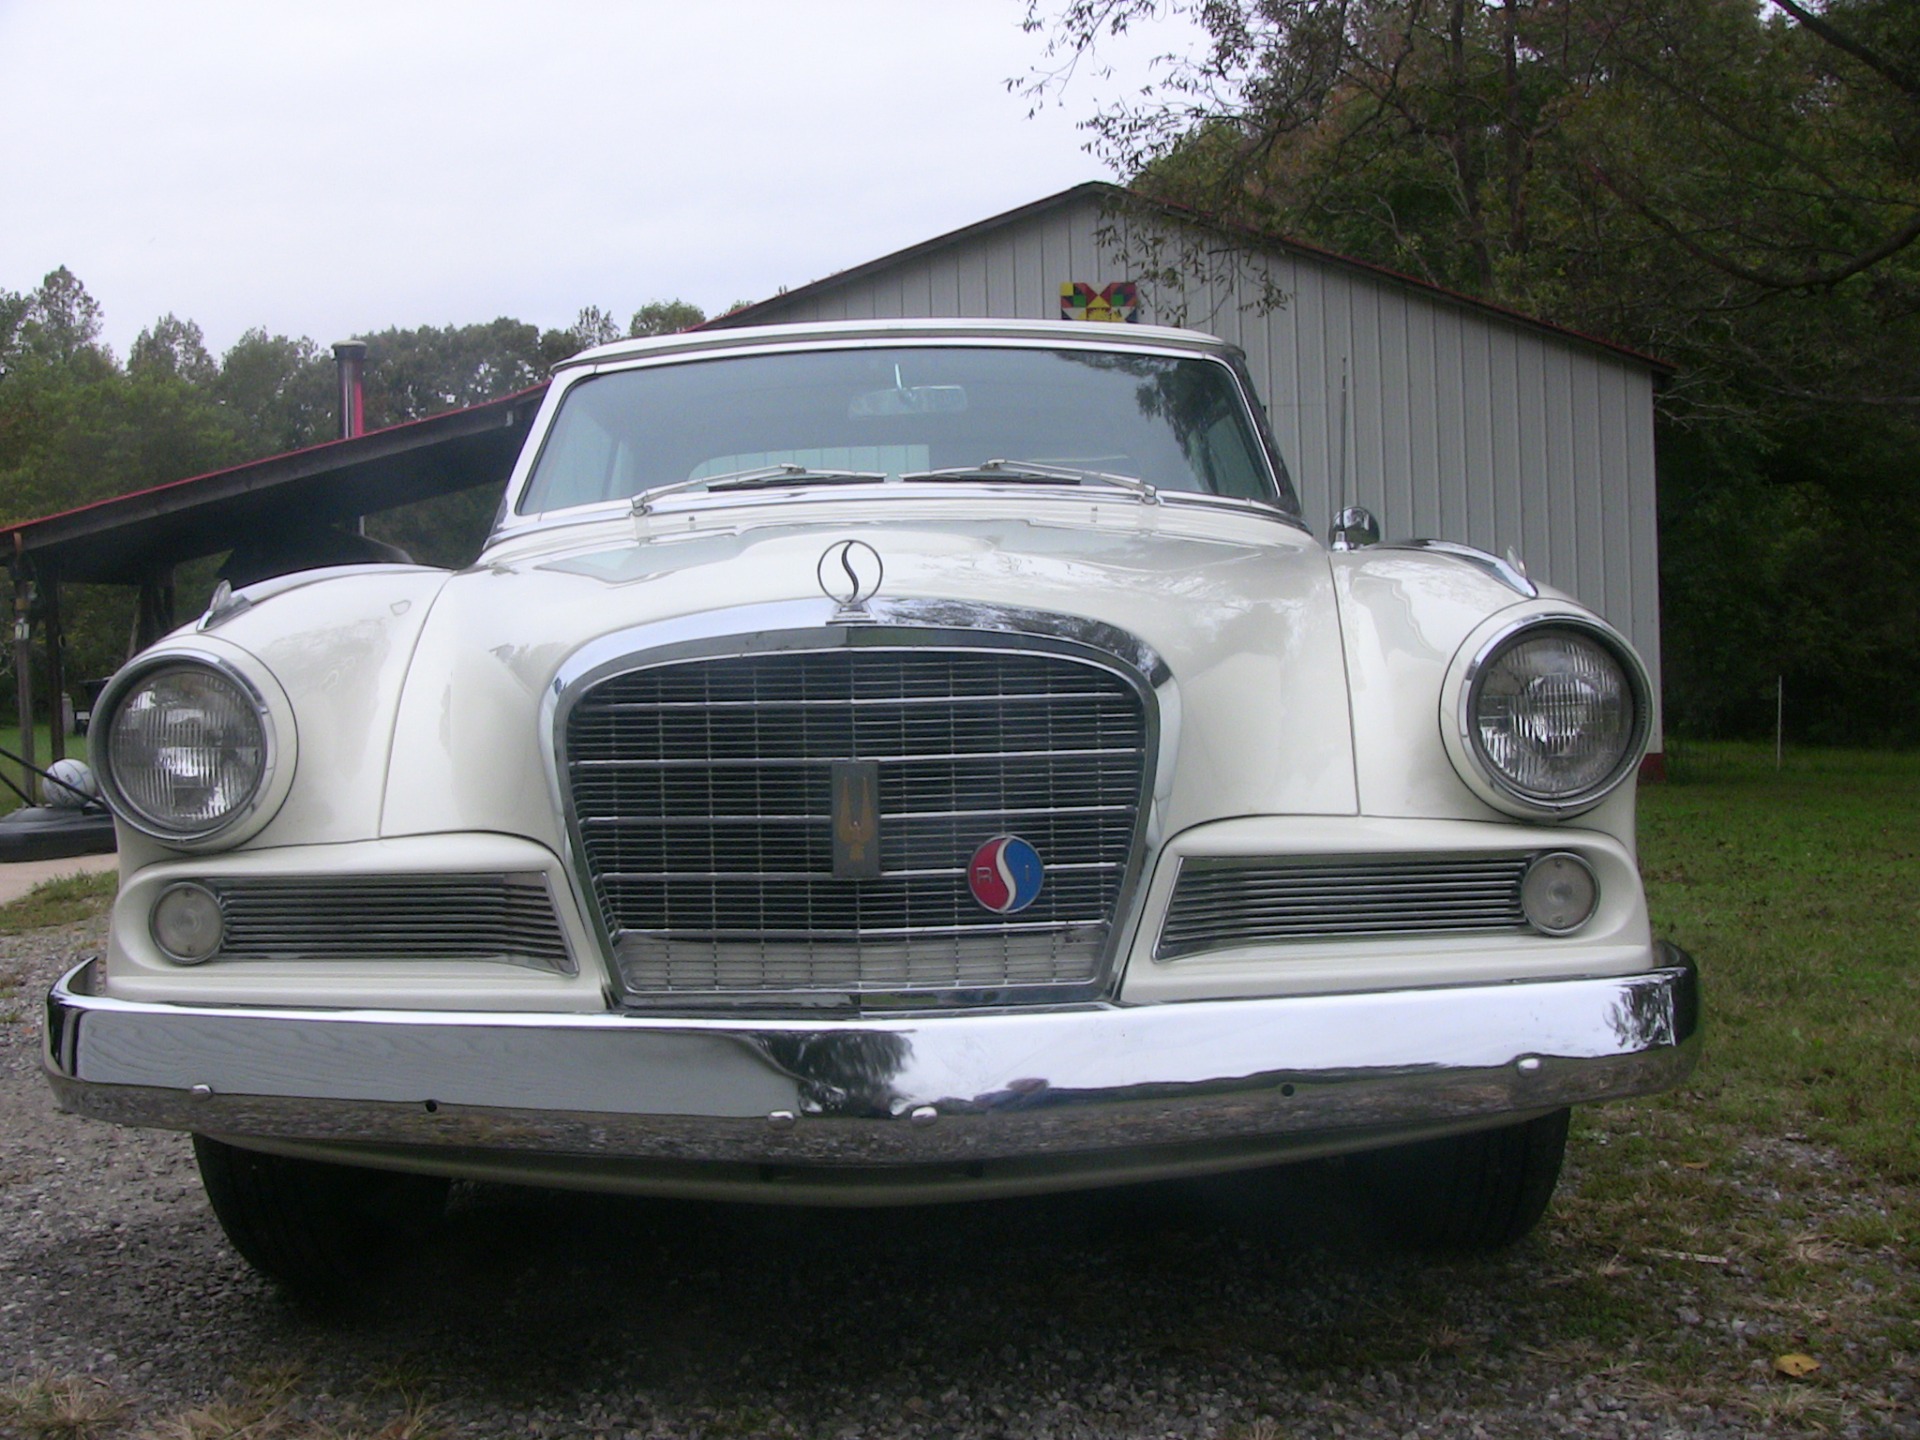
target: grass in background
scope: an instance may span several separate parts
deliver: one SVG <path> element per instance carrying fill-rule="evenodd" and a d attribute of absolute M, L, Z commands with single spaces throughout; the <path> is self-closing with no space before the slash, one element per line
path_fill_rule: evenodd
<path fill-rule="evenodd" d="M 1718 746 L 1686 749 L 1672 759 L 1673 779 L 1641 794 L 1641 857 L 1655 929 L 1698 956 L 1705 981 L 1708 1059 L 1691 1091 L 1710 1119 L 1764 1134 L 1798 1133 L 1838 1148 L 1863 1169 L 1904 1185 L 1920 1184 L 1920 754 L 1828 751 L 1790 752 L 1778 771 L 1769 748 Z"/>
<path fill-rule="evenodd" d="M 0 935 L 21 933 L 30 930 L 75 923 L 105 913 L 117 891 L 118 875 L 114 870 L 74 874 L 49 880 L 37 886 L 21 899 L 0 906 Z"/>

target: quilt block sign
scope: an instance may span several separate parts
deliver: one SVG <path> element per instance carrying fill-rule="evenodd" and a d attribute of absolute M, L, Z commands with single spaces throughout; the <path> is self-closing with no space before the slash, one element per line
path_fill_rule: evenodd
<path fill-rule="evenodd" d="M 1116 281 L 1099 290 L 1084 282 L 1073 281 L 1061 284 L 1061 318 L 1068 320 L 1125 323 L 1138 323 L 1140 314 L 1138 282 Z"/>

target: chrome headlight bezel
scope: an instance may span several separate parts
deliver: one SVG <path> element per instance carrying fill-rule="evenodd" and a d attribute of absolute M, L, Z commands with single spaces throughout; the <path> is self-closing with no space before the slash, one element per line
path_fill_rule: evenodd
<path fill-rule="evenodd" d="M 290 787 L 294 754 L 290 704 L 270 677 L 250 674 L 233 660 L 209 650 L 180 648 L 140 656 L 117 674 L 100 698 L 90 739 L 93 766 L 104 797 L 118 820 L 140 833 L 174 848 L 199 850 L 233 845 L 259 831 L 278 811 Z M 158 674 L 172 670 L 200 670 L 232 690 L 258 725 L 262 758 L 259 777 L 245 799 L 212 823 L 173 826 L 131 801 L 112 760 L 112 738 L 128 701 Z"/>
<path fill-rule="evenodd" d="M 1456 656 L 1443 695 L 1442 729 L 1449 756 L 1463 781 L 1481 799 L 1504 812 L 1527 819 L 1554 818 L 1579 814 L 1596 807 L 1636 775 L 1652 729 L 1652 685 L 1644 667 L 1627 639 L 1595 616 L 1554 607 L 1515 618 L 1496 617 L 1474 631 Z M 1479 734 L 1478 708 L 1490 668 L 1517 645 L 1550 633 L 1570 634 L 1600 652 L 1619 672 L 1634 709 L 1627 740 L 1617 760 L 1599 780 L 1564 792 L 1546 792 L 1521 786 L 1486 754 Z"/>

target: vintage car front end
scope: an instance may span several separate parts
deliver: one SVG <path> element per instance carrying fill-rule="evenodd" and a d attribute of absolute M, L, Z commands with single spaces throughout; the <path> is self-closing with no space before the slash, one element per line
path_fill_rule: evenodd
<path fill-rule="evenodd" d="M 304 574 L 239 591 L 128 666 L 102 700 L 94 754 L 122 829 L 123 878 L 108 955 L 71 972 L 49 996 L 46 1067 L 63 1106 L 98 1118 L 194 1131 L 213 1203 L 242 1252 L 272 1275 L 309 1287 L 352 1269 L 404 1200 L 423 1213 L 448 1176 L 756 1200 L 867 1203 L 1018 1193 L 1347 1153 L 1394 1209 L 1405 1234 L 1437 1244 L 1504 1244 L 1533 1224 L 1557 1173 L 1568 1105 L 1668 1088 L 1693 1064 L 1699 1011 L 1692 963 L 1652 939 L 1633 855 L 1632 781 L 1651 724 L 1652 692 L 1631 647 L 1592 613 L 1483 555 L 1437 544 L 1326 550 L 1309 535 L 1232 352 L 1185 331 L 939 322 L 721 332 L 591 351 L 557 375 L 484 555 L 460 574 L 391 565 Z"/>

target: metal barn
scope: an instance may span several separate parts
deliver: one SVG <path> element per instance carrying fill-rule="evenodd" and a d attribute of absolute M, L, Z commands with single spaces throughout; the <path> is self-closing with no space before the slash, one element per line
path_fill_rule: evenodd
<path fill-rule="evenodd" d="M 1655 359 L 1314 247 L 1220 227 L 1110 185 L 1093 182 L 792 290 L 716 321 L 721 325 L 942 316 L 1081 319 L 1183 325 L 1226 337 L 1244 350 L 1311 523 L 1321 534 L 1342 504 L 1362 504 L 1377 514 L 1385 536 L 1448 538 L 1523 559 L 1533 577 L 1578 596 L 1632 637 L 1658 682 L 1660 665 L 1653 389 L 1666 368 Z"/>

